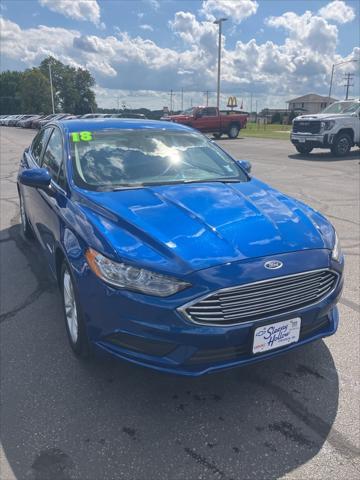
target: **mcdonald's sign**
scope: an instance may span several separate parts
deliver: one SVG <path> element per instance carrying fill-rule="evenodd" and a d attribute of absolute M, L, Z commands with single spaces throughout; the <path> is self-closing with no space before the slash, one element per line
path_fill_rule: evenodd
<path fill-rule="evenodd" d="M 232 108 L 238 107 L 237 106 L 237 100 L 235 96 L 229 96 L 228 100 L 227 107 Z"/>

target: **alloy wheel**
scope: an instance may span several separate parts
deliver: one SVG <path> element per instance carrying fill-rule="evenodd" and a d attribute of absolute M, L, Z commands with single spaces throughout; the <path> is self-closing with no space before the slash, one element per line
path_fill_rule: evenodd
<path fill-rule="evenodd" d="M 345 137 L 344 137 L 340 139 L 337 146 L 339 154 L 341 154 L 343 155 L 347 153 L 349 149 L 349 142 L 347 138 Z"/>
<path fill-rule="evenodd" d="M 26 231 L 27 226 L 27 222 L 25 210 L 23 202 L 21 195 L 20 196 L 20 214 L 21 222 L 23 230 L 24 231 Z"/>
<path fill-rule="evenodd" d="M 68 271 L 66 269 L 63 276 L 63 292 L 65 311 L 66 320 L 70 337 L 73 343 L 76 344 L 79 334 L 78 319 L 76 303 L 73 285 L 71 277 Z"/>

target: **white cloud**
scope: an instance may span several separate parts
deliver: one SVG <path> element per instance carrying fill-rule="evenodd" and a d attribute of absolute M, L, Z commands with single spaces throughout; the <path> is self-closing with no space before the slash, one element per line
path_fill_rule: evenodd
<path fill-rule="evenodd" d="M 40 5 L 48 8 L 52 11 L 63 15 L 69 18 L 82 21 L 89 21 L 102 28 L 105 26 L 100 21 L 100 7 L 97 0 L 39 0 Z"/>
<path fill-rule="evenodd" d="M 258 6 L 257 1 L 253 0 L 204 0 L 200 12 L 204 15 L 207 20 L 213 21 L 219 16 L 226 16 L 231 20 L 236 23 L 241 23 L 245 19 L 250 16 L 256 13 Z"/>
<path fill-rule="evenodd" d="M 336 47 L 338 39 L 338 30 L 336 26 L 328 23 L 324 18 L 314 15 L 310 11 L 306 11 L 303 15 L 298 15 L 293 12 L 287 12 L 280 16 L 276 17 L 269 17 L 266 21 L 267 25 L 277 28 L 283 28 L 289 32 L 289 42 L 295 42 L 299 47 L 302 46 L 317 51 L 325 53 L 329 53 L 334 51 Z"/>
<path fill-rule="evenodd" d="M 61 28 L 49 27 L 41 25 L 35 28 L 23 30 L 16 23 L 0 17 L 0 27 L 2 50 L 2 55 L 6 56 L 9 58 L 19 60 L 29 67 L 35 65 L 48 55 L 54 55 L 62 61 L 75 65 L 76 63 L 69 54 L 72 48 L 74 38 L 78 35 L 77 31 Z"/>
<path fill-rule="evenodd" d="M 353 8 L 345 3 L 344 1 L 340 0 L 335 0 L 323 7 L 319 11 L 319 15 L 324 18 L 328 20 L 332 20 L 342 24 L 353 21 L 355 18 L 355 12 Z"/>
<path fill-rule="evenodd" d="M 24 67 L 36 65 L 49 54 L 66 63 L 85 66 L 94 74 L 98 83 L 98 89 L 105 103 L 111 101 L 111 92 L 134 90 L 148 93 L 132 95 L 153 108 L 161 108 L 168 98 L 166 92 L 171 88 L 178 91 L 182 88 L 187 92 L 199 91 L 192 94 L 194 104 L 203 102 L 203 90 L 216 91 L 217 26 L 207 20 L 199 20 L 193 13 L 179 11 L 169 23 L 171 33 L 179 38 L 181 45 L 176 48 L 161 47 L 154 41 L 138 36 L 133 36 L 116 29 L 116 35 L 83 35 L 77 30 L 40 26 L 26 29 L 9 20 L 1 19 L 2 51 L 3 57 L 13 59 Z M 239 41 L 230 48 L 224 38 L 222 68 L 222 90 L 224 97 L 233 94 L 244 97 L 252 92 L 255 97 L 283 99 L 312 91 L 322 94 L 327 93 L 332 64 L 359 56 L 359 49 L 355 49 L 344 58 L 337 53 L 338 29 L 318 14 L 307 11 L 302 16 L 289 11 L 280 16 L 267 19 L 267 26 L 286 29 L 286 40 L 279 44 L 269 41 L 263 42 L 253 39 L 246 42 Z M 339 96 L 344 92 L 339 81 Z M 354 64 L 346 64 L 350 71 Z M 178 95 L 174 101 L 180 101 Z"/>
<path fill-rule="evenodd" d="M 216 54 L 217 50 L 218 27 L 211 22 L 206 21 L 200 22 L 196 19 L 195 15 L 189 12 L 178 11 L 175 15 L 173 20 L 168 22 L 172 31 L 178 36 L 187 44 L 191 46 L 201 48 L 212 57 Z"/>
<path fill-rule="evenodd" d="M 153 27 L 151 25 L 147 24 L 142 24 L 141 26 L 140 24 L 140 29 L 150 31 L 154 31 Z"/>

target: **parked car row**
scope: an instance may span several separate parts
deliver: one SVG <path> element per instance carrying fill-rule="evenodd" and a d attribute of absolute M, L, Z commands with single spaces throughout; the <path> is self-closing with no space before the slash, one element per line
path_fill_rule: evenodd
<path fill-rule="evenodd" d="M 98 118 L 138 118 L 143 119 L 146 117 L 142 114 L 128 113 L 111 114 L 91 113 L 83 115 L 74 115 L 66 113 L 60 113 L 56 114 L 45 115 L 33 114 L 9 115 L 0 115 L 0 126 L 11 126 L 15 127 L 39 129 L 46 125 L 50 121 L 64 120 Z"/>

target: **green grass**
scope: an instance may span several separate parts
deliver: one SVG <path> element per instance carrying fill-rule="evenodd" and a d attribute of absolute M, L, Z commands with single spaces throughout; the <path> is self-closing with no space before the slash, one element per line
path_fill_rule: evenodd
<path fill-rule="evenodd" d="M 244 129 L 242 129 L 239 135 L 241 137 L 252 137 L 261 138 L 280 139 L 289 140 L 290 133 L 291 129 L 290 125 L 269 124 L 267 125 L 258 125 L 255 123 L 247 123 L 247 127 Z"/>

